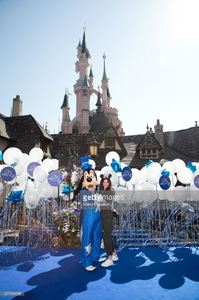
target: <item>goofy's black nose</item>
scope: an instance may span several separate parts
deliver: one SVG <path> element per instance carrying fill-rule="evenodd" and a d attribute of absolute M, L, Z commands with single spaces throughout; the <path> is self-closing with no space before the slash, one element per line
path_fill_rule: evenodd
<path fill-rule="evenodd" d="M 91 182 L 92 180 L 92 178 L 91 177 L 87 177 L 87 182 Z"/>

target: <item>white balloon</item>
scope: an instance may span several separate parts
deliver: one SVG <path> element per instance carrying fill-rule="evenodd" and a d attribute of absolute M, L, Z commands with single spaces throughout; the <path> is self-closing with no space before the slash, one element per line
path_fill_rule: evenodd
<path fill-rule="evenodd" d="M 105 158 L 105 162 L 106 160 L 107 165 L 111 165 L 113 159 L 115 159 L 118 163 L 120 161 L 120 157 L 118 153 L 114 151 L 110 151 L 109 154 L 108 152 Z"/>
<path fill-rule="evenodd" d="M 148 173 L 148 168 L 146 167 L 144 167 L 140 170 L 138 180 L 138 184 L 142 184 L 146 182 L 147 181 Z"/>
<path fill-rule="evenodd" d="M 42 149 L 35 147 L 36 148 L 32 148 L 29 153 L 30 161 L 39 162 L 43 159 L 43 153 Z"/>
<path fill-rule="evenodd" d="M 127 189 L 127 190 L 134 191 L 135 189 L 134 183 L 133 185 L 130 181 L 126 183 Z"/>
<path fill-rule="evenodd" d="M 173 163 L 174 169 L 174 173 L 179 172 L 177 171 L 183 167 L 186 167 L 185 162 L 183 160 L 179 159 L 176 159 L 172 161 Z"/>
<path fill-rule="evenodd" d="M 44 182 L 40 183 L 38 187 L 38 191 L 40 198 L 46 198 L 50 197 L 50 184 L 49 186 L 48 182 Z"/>
<path fill-rule="evenodd" d="M 25 164 L 22 162 L 19 163 L 19 164 L 14 167 L 15 171 L 16 171 L 16 175 L 18 176 L 24 173 L 25 169 Z"/>
<path fill-rule="evenodd" d="M 32 209 L 36 208 L 39 203 L 40 197 L 39 199 L 38 191 L 34 190 L 30 191 L 27 191 L 24 196 L 24 198 L 26 205 L 27 208 Z"/>
<path fill-rule="evenodd" d="M 155 170 L 156 169 L 149 169 L 148 172 L 147 177 L 147 181 L 152 184 L 155 185 L 156 185 L 160 182 L 159 181 L 161 175 L 159 169 Z"/>
<path fill-rule="evenodd" d="M 148 167 L 148 170 L 155 172 L 160 172 L 161 168 L 161 165 L 159 163 L 155 162 L 151 163 Z"/>
<path fill-rule="evenodd" d="M 27 164 L 30 162 L 30 158 L 28 154 L 26 153 L 22 153 L 23 155 L 23 161 L 26 165 Z"/>
<path fill-rule="evenodd" d="M 93 169 L 95 170 L 96 164 L 94 160 L 90 159 L 89 160 L 90 165 L 91 164 Z"/>
<path fill-rule="evenodd" d="M 28 179 L 27 185 L 26 189 L 28 189 L 26 190 L 31 192 L 33 189 L 34 191 L 34 184 L 32 180 Z"/>
<path fill-rule="evenodd" d="M 183 167 L 179 169 L 178 170 L 177 177 L 179 181 L 183 184 L 191 184 L 193 180 L 193 175 L 192 171 L 188 168 L 187 167 Z"/>
<path fill-rule="evenodd" d="M 174 173 L 175 171 L 175 167 L 173 163 L 174 162 L 168 161 L 166 162 L 162 165 L 162 170 L 165 170 L 171 172 L 169 173 Z"/>
<path fill-rule="evenodd" d="M 173 174 L 170 174 L 169 178 L 170 178 L 172 186 L 175 186 L 177 182 L 177 176 Z"/>
<path fill-rule="evenodd" d="M 44 182 L 47 179 L 48 173 L 44 167 L 40 166 L 36 167 L 33 171 L 33 177 L 36 181 L 40 182 Z"/>
<path fill-rule="evenodd" d="M 41 165 L 45 168 L 47 168 L 45 169 L 49 172 L 53 170 L 54 165 L 51 159 L 47 158 L 44 160 L 43 161 Z"/>
<path fill-rule="evenodd" d="M 58 170 L 59 168 L 59 160 L 57 159 L 52 159 L 53 166 L 53 170 Z"/>
<path fill-rule="evenodd" d="M 15 147 L 10 147 L 12 148 L 9 148 L 4 152 L 3 157 L 4 162 L 9 165 L 15 165 L 19 163 L 21 159 L 22 160 L 23 159 L 23 155 L 21 150 Z"/>
<path fill-rule="evenodd" d="M 140 171 L 138 169 L 134 168 L 131 169 L 132 173 L 132 177 L 130 181 L 133 185 L 134 185 L 138 184 L 139 180 L 138 182 L 139 174 Z"/>
<path fill-rule="evenodd" d="M 25 184 L 27 181 L 27 177 L 26 173 L 22 173 L 21 175 L 17 176 L 16 182 L 20 184 Z"/>

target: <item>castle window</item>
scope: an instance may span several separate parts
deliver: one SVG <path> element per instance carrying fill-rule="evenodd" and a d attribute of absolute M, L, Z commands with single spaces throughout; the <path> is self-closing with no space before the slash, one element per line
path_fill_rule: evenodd
<path fill-rule="evenodd" d="M 140 154 L 140 158 L 153 159 L 158 158 L 159 156 L 159 151 L 156 149 L 140 149 L 139 154 Z"/>
<path fill-rule="evenodd" d="M 79 131 L 77 126 L 74 126 L 72 132 L 74 135 L 78 135 Z"/>
<path fill-rule="evenodd" d="M 109 137 L 105 139 L 105 148 L 107 148 L 114 149 L 115 147 L 115 139 L 113 137 Z"/>

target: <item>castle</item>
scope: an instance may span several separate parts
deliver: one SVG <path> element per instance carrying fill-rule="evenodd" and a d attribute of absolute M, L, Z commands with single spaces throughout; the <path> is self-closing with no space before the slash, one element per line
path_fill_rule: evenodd
<path fill-rule="evenodd" d="M 101 111 L 103 111 L 107 117 L 109 122 L 113 125 L 117 132 L 119 136 L 123 136 L 124 132 L 122 127 L 122 123 L 118 117 L 118 110 L 110 105 L 111 98 L 106 70 L 106 66 L 105 61 L 106 57 L 104 53 L 103 57 L 104 61 L 104 65 L 103 74 L 101 82 L 101 87 L 102 91 L 95 89 L 93 84 L 94 78 L 92 68 L 89 63 L 89 60 L 91 57 L 90 53 L 86 45 L 86 35 L 84 30 L 83 35 L 82 42 L 79 42 L 77 49 L 77 57 L 78 59 L 75 64 L 75 69 L 79 77 L 74 86 L 74 92 L 76 96 L 76 116 L 70 121 L 68 94 L 65 94 L 63 103 L 61 107 L 62 111 L 62 116 L 61 131 L 63 134 L 67 134 L 71 133 L 75 134 L 88 133 L 90 130 L 90 121 L 91 117 L 95 112 L 90 109 L 90 99 L 92 94 L 95 94 L 98 98 L 98 105 L 102 104 L 101 105 Z"/>

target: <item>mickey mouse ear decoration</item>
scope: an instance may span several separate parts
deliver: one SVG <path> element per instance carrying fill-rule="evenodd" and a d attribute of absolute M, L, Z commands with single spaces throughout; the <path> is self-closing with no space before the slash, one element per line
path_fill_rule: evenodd
<path fill-rule="evenodd" d="M 93 169 L 93 166 L 90 162 L 91 157 L 88 155 L 86 156 L 80 157 L 80 160 L 82 164 L 82 169 L 83 171 L 87 169 Z"/>
<path fill-rule="evenodd" d="M 106 173 L 108 174 L 104 173 L 106 174 L 102 174 L 101 173 L 100 178 L 105 179 L 110 179 L 112 176 L 112 174 Z"/>

